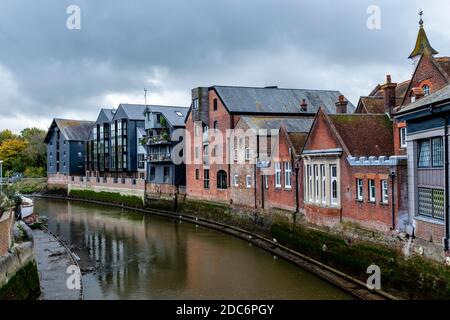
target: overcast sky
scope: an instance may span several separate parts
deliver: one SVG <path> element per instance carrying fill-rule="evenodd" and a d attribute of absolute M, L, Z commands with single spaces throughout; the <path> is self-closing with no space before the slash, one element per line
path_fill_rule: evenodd
<path fill-rule="evenodd" d="M 411 69 L 408 57 L 414 45 L 418 29 L 418 12 L 421 7 L 424 11 L 425 27 L 433 47 L 443 55 L 450 55 L 450 23 L 448 19 L 450 4 L 445 0 L 412 1 L 318 0 L 131 0 L 1 0 L 0 5 L 0 129 L 9 128 L 16 132 L 31 125 L 46 129 L 54 117 L 95 120 L 100 107 L 115 107 L 120 103 L 144 103 L 143 88 L 150 90 L 149 103 L 188 106 L 190 102 L 190 89 L 197 86 L 209 86 L 214 84 L 256 86 L 277 85 L 281 87 L 339 90 L 356 105 L 359 96 L 366 94 L 389 73 L 397 83 L 410 77 Z M 69 30 L 66 25 L 69 15 L 66 11 L 69 5 L 77 5 L 81 10 L 81 30 Z M 367 8 L 371 5 L 379 5 L 381 16 L 381 30 L 367 28 Z"/>

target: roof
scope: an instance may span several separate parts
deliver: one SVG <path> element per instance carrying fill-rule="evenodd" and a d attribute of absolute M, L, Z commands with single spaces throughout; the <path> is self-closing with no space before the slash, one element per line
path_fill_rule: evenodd
<path fill-rule="evenodd" d="M 390 156 L 394 154 L 393 135 L 393 124 L 387 115 L 371 114 L 340 114 L 336 115 L 327 115 L 346 148 L 350 156 L 360 157 L 363 156 Z"/>
<path fill-rule="evenodd" d="M 401 108 L 402 109 L 397 112 L 397 114 L 404 113 L 416 110 L 417 109 L 421 109 L 422 107 L 426 107 L 442 101 L 449 100 L 450 98 L 450 85 L 448 85 L 443 88 L 439 90 L 412 103 Z"/>
<path fill-rule="evenodd" d="M 67 141 L 86 141 L 89 139 L 89 135 L 91 130 L 95 124 L 95 122 L 91 121 L 78 120 L 66 119 L 54 119 L 52 123 L 45 139 L 45 142 L 48 142 L 51 136 L 51 133 L 56 126 L 58 127 L 61 133 Z"/>
<path fill-rule="evenodd" d="M 374 114 L 381 114 L 385 113 L 384 98 L 380 96 L 369 96 L 367 97 L 362 97 L 360 98 L 360 102 L 365 112 L 365 113 Z"/>
<path fill-rule="evenodd" d="M 127 119 L 134 120 L 145 120 L 144 113 L 145 108 L 146 106 L 144 105 L 132 104 L 120 104 L 114 118 L 119 117 L 121 116 L 122 112 Z"/>
<path fill-rule="evenodd" d="M 144 128 L 140 127 L 138 127 L 136 128 L 138 133 L 142 136 L 144 136 L 142 137 L 146 136 L 146 132 Z"/>
<path fill-rule="evenodd" d="M 330 113 L 336 113 L 336 103 L 342 94 L 338 91 L 324 90 L 294 89 L 289 89 L 274 87 L 268 87 L 264 88 L 258 87 L 215 86 L 211 87 L 215 90 L 230 113 L 304 113 L 315 114 L 321 105 Z M 308 106 L 307 111 L 302 111 L 300 106 L 304 98 Z M 355 106 L 349 101 L 348 108 L 348 112 L 354 112 Z"/>
<path fill-rule="evenodd" d="M 111 122 L 114 117 L 115 111 L 115 109 L 111 108 L 103 108 L 101 109 L 96 122 L 98 124 Z"/>
<path fill-rule="evenodd" d="M 308 133 L 292 132 L 290 133 L 288 133 L 289 139 L 290 139 L 296 153 L 296 154 L 300 154 L 306 142 L 308 135 Z"/>
<path fill-rule="evenodd" d="M 186 107 L 174 106 L 148 105 L 150 106 L 146 106 L 151 109 L 152 113 L 153 112 L 161 113 L 171 125 L 173 127 L 184 127 L 185 125 L 185 121 L 189 110 L 190 109 Z"/>
<path fill-rule="evenodd" d="M 256 116 L 242 116 L 241 119 L 247 123 L 250 128 L 255 130 L 262 129 L 273 130 L 271 129 L 278 130 L 283 126 L 288 133 L 308 133 L 312 126 L 314 119 L 311 117 L 278 117 Z"/>
<path fill-rule="evenodd" d="M 432 48 L 430 44 L 424 28 L 422 24 L 421 24 L 416 42 L 416 44 L 412 52 L 409 57 L 410 58 L 423 55 L 424 53 L 439 54 L 437 53 L 439 52 Z"/>

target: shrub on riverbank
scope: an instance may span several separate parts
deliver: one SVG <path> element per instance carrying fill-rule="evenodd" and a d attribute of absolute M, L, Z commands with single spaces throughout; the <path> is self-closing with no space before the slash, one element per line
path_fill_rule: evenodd
<path fill-rule="evenodd" d="M 0 288 L 0 300 L 34 300 L 38 298 L 40 294 L 40 286 L 39 277 L 36 264 L 33 260 L 20 269 L 7 283 L 7 284 Z"/>
<path fill-rule="evenodd" d="M 46 191 L 47 187 L 47 181 L 44 177 L 40 179 L 23 179 L 13 184 L 12 187 L 13 189 L 22 194 L 26 194 L 41 193 Z"/>
<path fill-rule="evenodd" d="M 85 199 L 103 201 L 113 203 L 122 204 L 135 207 L 143 207 L 143 201 L 140 197 L 129 195 L 123 195 L 119 193 L 107 192 L 97 192 L 90 190 L 71 190 L 69 194 L 72 197 Z"/>

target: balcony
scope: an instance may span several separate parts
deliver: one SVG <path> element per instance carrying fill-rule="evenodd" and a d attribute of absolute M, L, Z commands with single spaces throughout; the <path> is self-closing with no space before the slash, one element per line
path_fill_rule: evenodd
<path fill-rule="evenodd" d="M 164 153 L 160 154 L 150 154 L 148 157 L 149 162 L 162 162 L 171 161 L 171 154 L 169 153 Z"/>
<path fill-rule="evenodd" d="M 170 135 L 166 134 L 162 134 L 162 135 L 147 137 L 147 145 L 154 145 L 169 144 L 171 143 L 171 139 Z"/>

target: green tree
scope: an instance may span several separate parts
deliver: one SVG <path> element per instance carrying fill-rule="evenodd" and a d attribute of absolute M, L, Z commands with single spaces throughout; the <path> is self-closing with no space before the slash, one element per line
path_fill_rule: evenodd
<path fill-rule="evenodd" d="M 18 137 L 14 134 L 13 134 L 11 130 L 7 129 L 0 131 L 0 145 L 5 141 L 11 139 L 17 138 Z"/>
<path fill-rule="evenodd" d="M 23 172 L 25 165 L 25 159 L 24 152 L 27 147 L 28 143 L 24 139 L 20 138 L 9 139 L 4 141 L 0 146 L 0 157 L 3 161 L 3 170 L 8 171 L 19 172 Z"/>
<path fill-rule="evenodd" d="M 21 134 L 22 138 L 27 142 L 27 146 L 23 152 L 23 154 L 26 160 L 26 166 L 38 168 L 46 168 L 46 146 L 44 140 L 46 135 L 46 131 L 38 128 L 27 128 L 23 130 L 22 129 Z"/>

